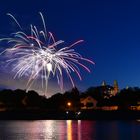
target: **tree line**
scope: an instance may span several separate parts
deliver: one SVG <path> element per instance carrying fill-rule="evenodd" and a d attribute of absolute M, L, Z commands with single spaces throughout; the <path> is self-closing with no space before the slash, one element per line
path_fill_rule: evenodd
<path fill-rule="evenodd" d="M 27 92 L 24 90 L 19 89 L 15 90 L 5 89 L 0 91 L 0 108 L 4 107 L 8 110 L 31 110 L 35 109 L 42 110 L 51 110 L 62 111 L 66 110 L 70 108 L 67 103 L 71 101 L 71 107 L 75 110 L 79 110 L 81 106 L 80 99 L 83 98 L 90 96 L 97 100 L 97 106 L 109 106 L 116 105 L 118 106 L 120 110 L 127 110 L 129 106 L 134 105 L 138 105 L 140 102 L 140 89 L 139 87 L 135 87 L 124 89 L 123 89 L 114 96 L 110 96 L 111 93 L 107 90 L 104 93 L 105 87 L 99 86 L 97 87 L 92 87 L 88 88 L 85 92 L 80 92 L 76 87 L 62 94 L 63 93 L 57 93 L 52 96 L 48 98 L 44 96 L 39 95 L 38 93 L 32 90 Z"/>

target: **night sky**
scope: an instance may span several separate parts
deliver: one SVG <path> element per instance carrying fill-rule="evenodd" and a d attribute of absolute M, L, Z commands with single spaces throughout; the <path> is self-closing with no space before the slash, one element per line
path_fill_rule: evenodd
<path fill-rule="evenodd" d="M 79 90 L 86 90 L 88 87 L 101 85 L 102 81 L 105 80 L 108 84 L 112 85 L 114 80 L 117 80 L 120 88 L 124 88 L 127 86 L 140 86 L 140 61 L 139 57 L 140 53 L 140 2 L 137 0 L 69 0 L 27 0 L 21 1 L 17 0 L 7 1 L 0 1 L 0 38 L 7 36 L 11 33 L 17 31 L 17 27 L 15 23 L 5 14 L 10 13 L 14 15 L 24 29 L 28 31 L 30 23 L 36 24 L 39 29 L 42 25 L 38 11 L 42 12 L 45 18 L 47 30 L 52 32 L 57 40 L 61 39 L 64 40 L 66 45 L 69 45 L 76 41 L 80 39 L 84 39 L 84 42 L 76 46 L 74 49 L 85 57 L 91 59 L 96 63 L 95 66 L 89 65 L 92 73 L 88 73 L 81 68 L 82 78 L 83 76 L 83 81 L 79 81 L 79 79 L 73 74 L 75 83 Z M 25 89 L 26 78 L 13 80 L 11 70 L 3 68 L 4 63 L 1 62 L 0 69 L 0 84 L 1 88 L 20 88 Z M 55 80 L 51 80 L 49 84 L 49 91 L 48 95 L 50 95 L 59 91 L 60 91 Z M 73 88 L 66 78 L 65 86 L 65 90 Z M 39 82 L 32 88 L 42 93 L 38 88 Z"/>

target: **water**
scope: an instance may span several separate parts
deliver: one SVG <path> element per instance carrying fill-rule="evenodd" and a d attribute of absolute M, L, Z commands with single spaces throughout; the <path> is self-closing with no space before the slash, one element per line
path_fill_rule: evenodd
<path fill-rule="evenodd" d="M 8 120 L 4 121 L 0 121 L 0 140 L 140 140 L 140 122 L 138 121 L 92 121 L 84 120 L 80 121 L 80 120 L 76 121 L 66 120 L 45 120 L 27 121 L 23 121 L 19 120 L 15 121 L 11 120 L 7 121 Z"/>

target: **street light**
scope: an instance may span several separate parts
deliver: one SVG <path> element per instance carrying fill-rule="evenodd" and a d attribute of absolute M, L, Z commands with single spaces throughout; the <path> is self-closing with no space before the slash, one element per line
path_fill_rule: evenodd
<path fill-rule="evenodd" d="M 71 102 L 67 102 L 67 106 L 70 107 L 71 107 L 72 103 L 71 105 Z"/>

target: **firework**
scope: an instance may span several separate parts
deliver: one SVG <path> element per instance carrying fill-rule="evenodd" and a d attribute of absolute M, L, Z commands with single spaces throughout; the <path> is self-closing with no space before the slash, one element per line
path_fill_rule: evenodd
<path fill-rule="evenodd" d="M 12 37 L 0 39 L 0 41 L 6 41 L 9 47 L 2 52 L 1 54 L 5 54 L 8 56 L 12 56 L 12 58 L 8 58 L 7 62 L 8 66 L 10 64 L 14 64 L 14 68 L 12 70 L 16 72 L 14 78 L 19 77 L 17 78 L 21 78 L 25 75 L 29 76 L 28 77 L 27 87 L 27 91 L 31 88 L 34 83 L 36 79 L 41 78 L 42 80 L 42 87 L 44 87 L 45 91 L 45 93 L 47 93 L 48 81 L 51 75 L 51 77 L 56 77 L 59 85 L 62 90 L 63 88 L 63 81 L 64 81 L 63 77 L 64 73 L 68 76 L 70 80 L 73 87 L 75 86 L 74 83 L 73 78 L 71 75 L 72 72 L 76 74 L 79 78 L 81 81 L 82 79 L 79 69 L 79 66 L 83 67 L 86 71 L 90 72 L 89 68 L 83 64 L 83 61 L 90 62 L 88 63 L 94 64 L 94 62 L 90 60 L 83 57 L 72 48 L 79 43 L 83 42 L 83 40 L 80 40 L 67 47 L 59 48 L 58 45 L 60 45 L 65 42 L 62 40 L 55 41 L 55 39 L 52 33 L 51 32 L 47 32 L 44 18 L 42 14 L 43 13 L 39 13 L 41 17 L 43 25 L 43 30 L 38 30 L 36 26 L 32 25 L 30 25 L 30 35 L 29 35 L 25 33 L 20 25 L 15 18 L 15 17 L 8 13 L 8 15 L 12 17 L 15 21 L 21 30 L 14 33 L 12 33 Z"/>

